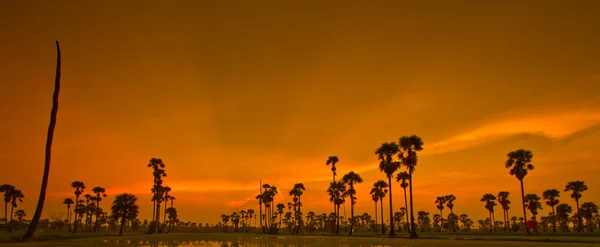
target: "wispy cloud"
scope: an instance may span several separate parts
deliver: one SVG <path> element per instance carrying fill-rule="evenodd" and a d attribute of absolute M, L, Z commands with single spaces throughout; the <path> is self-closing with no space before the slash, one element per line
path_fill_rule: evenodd
<path fill-rule="evenodd" d="M 461 150 L 499 138 L 526 133 L 531 134 L 542 135 L 552 139 L 561 139 L 579 131 L 600 123 L 600 109 L 587 109 L 560 113 L 531 116 L 517 117 L 504 120 L 500 119 L 441 141 L 425 146 L 424 154 L 436 154 Z"/>

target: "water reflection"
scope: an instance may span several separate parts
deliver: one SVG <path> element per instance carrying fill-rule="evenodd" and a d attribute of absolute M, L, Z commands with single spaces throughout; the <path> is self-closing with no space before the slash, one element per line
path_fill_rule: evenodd
<path fill-rule="evenodd" d="M 346 243 L 341 243 L 348 241 L 331 242 L 331 241 L 316 243 L 302 243 L 298 241 L 295 243 L 290 243 L 284 244 L 269 240 L 270 239 L 252 239 L 245 241 L 240 240 L 236 241 L 191 241 L 141 241 L 119 240 L 110 241 L 106 240 L 103 242 L 108 246 L 127 246 L 150 247 L 320 247 L 324 246 L 333 247 L 392 247 L 392 245 L 358 245 Z M 410 247 L 407 245 L 397 245 L 393 247 Z"/>

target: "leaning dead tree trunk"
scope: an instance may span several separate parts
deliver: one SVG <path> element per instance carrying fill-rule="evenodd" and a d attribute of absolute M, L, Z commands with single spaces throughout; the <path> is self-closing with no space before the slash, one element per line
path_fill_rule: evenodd
<path fill-rule="evenodd" d="M 30 241 L 33 237 L 37 226 L 40 220 L 45 200 L 51 161 L 51 151 L 54 132 L 58 112 L 60 84 L 61 70 L 61 56 L 59 42 L 56 40 L 57 57 L 57 61 L 55 79 L 55 86 L 53 96 L 53 103 L 51 111 L 50 121 L 47 135 L 44 170 L 38 203 L 33 217 L 27 229 L 22 237 L 22 241 Z"/>

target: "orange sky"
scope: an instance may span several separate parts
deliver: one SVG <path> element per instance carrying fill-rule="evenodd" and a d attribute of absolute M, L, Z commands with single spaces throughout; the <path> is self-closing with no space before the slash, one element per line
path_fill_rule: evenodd
<path fill-rule="evenodd" d="M 4 85 L 0 93 L 1 136 L 0 149 L 0 183 L 10 183 L 23 190 L 26 198 L 22 206 L 32 216 L 38 194 L 55 68 L 54 40 L 60 40 L 63 51 L 63 79 L 47 202 L 44 213 L 65 211 L 61 200 L 72 193 L 70 182 L 81 179 L 89 187 L 105 186 L 111 202 L 116 193 L 131 192 L 140 197 L 142 219 L 150 216 L 149 195 L 153 175 L 146 165 L 151 156 L 162 158 L 168 166 L 166 184 L 172 186 L 181 219 L 216 224 L 220 214 L 247 208 L 258 209 L 253 197 L 258 193 L 258 180 L 278 186 L 282 196 L 275 200 L 288 200 L 287 193 L 296 181 L 305 183 L 305 211 L 330 212 L 330 206 L 325 191 L 332 174 L 324 162 L 330 154 L 339 156 L 339 175 L 355 170 L 366 180 L 358 189 L 357 213 L 374 211 L 368 191 L 375 181 L 386 177 L 378 171 L 374 150 L 383 142 L 416 132 L 426 143 L 414 179 L 415 209 L 435 212 L 434 197 L 451 193 L 457 196 L 455 213 L 467 213 L 475 219 L 487 216 L 484 206 L 479 200 L 482 194 L 508 190 L 512 193 L 513 215 L 519 211 L 518 183 L 503 166 L 507 152 L 520 148 L 532 149 L 536 168 L 525 180 L 526 193 L 539 193 L 548 188 L 563 189 L 567 181 L 582 179 L 591 187 L 582 200 L 600 202 L 600 182 L 593 179 L 600 169 L 600 22 L 599 1 L 510 1 L 502 5 L 484 1 L 421 1 L 417 4 L 397 1 L 343 2 L 302 1 L 303 5 L 273 1 L 227 1 L 178 1 L 168 4 L 163 1 L 39 1 L 0 1 L 0 80 Z M 395 208 L 401 207 L 401 189 L 394 183 Z M 563 194 L 561 200 L 575 204 Z"/>

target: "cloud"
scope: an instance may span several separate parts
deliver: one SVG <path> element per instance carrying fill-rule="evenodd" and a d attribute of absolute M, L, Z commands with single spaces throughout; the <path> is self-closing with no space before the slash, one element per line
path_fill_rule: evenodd
<path fill-rule="evenodd" d="M 444 140 L 425 146 L 424 154 L 437 154 L 461 150 L 499 138 L 521 134 L 532 134 L 541 135 L 556 140 L 567 137 L 577 132 L 600 123 L 600 109 L 587 109 L 568 112 L 511 118 L 506 120 L 500 119 Z"/>

